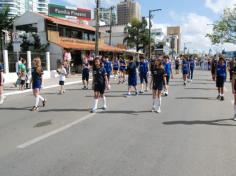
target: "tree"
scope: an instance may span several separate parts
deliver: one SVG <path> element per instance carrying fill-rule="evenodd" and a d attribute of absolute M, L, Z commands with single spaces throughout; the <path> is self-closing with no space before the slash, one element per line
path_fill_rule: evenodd
<path fill-rule="evenodd" d="M 5 30 L 9 31 L 7 30 L 12 29 L 13 24 L 15 17 L 9 17 L 10 8 L 7 6 L 3 8 L 0 12 L 0 41 L 1 51 L 3 48 L 3 41 L 4 43 L 3 39 L 4 41 L 3 36 L 3 32 L 1 31 Z"/>
<path fill-rule="evenodd" d="M 236 8 L 231 8 L 233 9 L 228 8 L 224 10 L 224 13 L 220 19 L 220 20 L 215 22 L 213 26 L 213 33 L 209 34 L 206 36 L 210 38 L 212 43 L 214 44 L 225 43 L 236 43 Z"/>
<path fill-rule="evenodd" d="M 144 51 L 145 47 L 146 46 L 147 46 L 149 42 L 149 32 L 147 28 L 147 22 L 145 18 L 141 18 L 143 19 L 141 21 L 135 18 L 134 18 L 131 23 L 131 24 L 126 26 L 124 32 L 127 33 L 127 37 L 125 37 L 123 43 L 127 45 L 127 46 L 132 48 L 135 47 L 137 52 L 139 52 L 142 48 Z"/>

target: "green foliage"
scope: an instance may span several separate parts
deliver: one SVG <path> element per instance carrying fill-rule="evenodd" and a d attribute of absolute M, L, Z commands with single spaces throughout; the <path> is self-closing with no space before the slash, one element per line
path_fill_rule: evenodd
<path fill-rule="evenodd" d="M 215 22 L 213 28 L 213 33 L 209 34 L 205 35 L 210 38 L 212 43 L 214 44 L 223 43 L 236 43 L 236 8 L 231 8 L 233 9 L 228 8 L 224 10 L 224 14 L 222 16 L 220 20 Z"/>
<path fill-rule="evenodd" d="M 148 26 L 146 19 L 143 18 L 142 21 L 138 20 L 139 19 L 134 18 L 131 23 L 131 24 L 126 26 L 124 32 L 127 33 L 127 38 L 126 36 L 123 42 L 123 43 L 127 45 L 127 46 L 132 48 L 135 47 L 137 52 L 141 50 L 141 49 L 145 49 L 149 42 L 149 32 L 147 28 L 147 24 Z"/>

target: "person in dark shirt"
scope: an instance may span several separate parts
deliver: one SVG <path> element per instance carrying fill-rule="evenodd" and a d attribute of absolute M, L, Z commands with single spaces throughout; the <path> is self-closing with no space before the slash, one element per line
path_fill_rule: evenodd
<path fill-rule="evenodd" d="M 214 57 L 211 62 L 211 72 L 213 81 L 217 80 L 216 79 L 216 70 L 217 62 L 216 57 Z"/>
<path fill-rule="evenodd" d="M 172 77 L 173 80 L 172 65 L 171 61 L 169 57 L 170 56 L 164 56 L 163 59 L 164 59 L 163 61 L 163 65 L 165 70 L 166 76 L 166 85 L 167 83 L 166 88 L 164 91 L 164 95 L 167 96 L 168 96 L 169 92 L 169 82 Z"/>
<path fill-rule="evenodd" d="M 107 74 L 105 69 L 102 65 L 102 63 L 99 57 L 97 57 L 94 59 L 93 68 L 93 81 L 94 99 L 94 103 L 93 107 L 91 111 L 91 113 L 95 113 L 97 109 L 99 97 L 103 99 L 103 108 L 101 109 L 105 110 L 107 109 L 106 98 L 104 94 L 105 93 L 105 89 L 108 88 L 108 81 Z"/>
<path fill-rule="evenodd" d="M 118 77 L 119 63 L 118 58 L 115 58 L 113 62 L 113 70 L 114 78 L 116 81 Z"/>
<path fill-rule="evenodd" d="M 148 89 L 148 79 L 149 65 L 148 60 L 147 62 L 143 56 L 141 56 L 140 59 L 139 68 L 139 72 L 141 87 L 140 93 L 144 93 L 144 81 L 146 85 L 146 90 L 145 90 L 147 93 Z"/>
<path fill-rule="evenodd" d="M 103 63 L 104 65 L 105 70 L 107 74 L 108 82 L 108 87 L 110 90 L 110 77 L 112 73 L 112 62 L 108 59 L 110 58 L 106 57 Z"/>
<path fill-rule="evenodd" d="M 161 95 L 164 88 L 164 85 L 166 85 L 166 75 L 164 67 L 163 67 L 161 59 L 157 59 L 156 58 L 155 63 L 151 72 L 152 76 L 150 86 L 152 88 L 153 92 L 153 105 L 152 112 L 156 111 L 157 113 L 161 113 Z"/>
<path fill-rule="evenodd" d="M 3 88 L 4 79 L 3 76 L 4 68 L 2 63 L 0 61 L 0 104 L 3 104 L 4 103 Z"/>
<path fill-rule="evenodd" d="M 83 89 L 86 90 L 88 89 L 89 81 L 89 72 L 90 66 L 88 58 L 84 58 L 83 61 L 82 75 L 83 87 L 84 85 Z"/>
<path fill-rule="evenodd" d="M 195 60 L 193 56 L 191 56 L 189 60 L 190 70 L 189 76 L 190 74 L 189 78 L 190 76 L 190 82 L 192 82 L 194 74 L 195 66 Z"/>
<path fill-rule="evenodd" d="M 183 59 L 182 62 L 182 72 L 183 76 L 184 86 L 188 85 L 187 84 L 187 78 L 189 74 L 190 69 L 189 60 L 188 62 L 188 57 L 187 56 L 183 56 L 182 59 Z"/>
<path fill-rule="evenodd" d="M 224 101 L 224 84 L 226 79 L 227 73 L 227 67 L 225 61 L 226 60 L 222 57 L 220 57 L 216 67 L 216 86 L 218 89 L 218 94 L 217 99 L 222 100 L 220 101 Z"/>
<path fill-rule="evenodd" d="M 234 57 L 231 62 L 232 62 L 232 82 L 231 80 L 232 87 L 232 91 L 234 98 L 234 115 L 233 120 L 236 121 L 236 57 Z"/>
<path fill-rule="evenodd" d="M 41 59 L 38 57 L 36 57 L 33 61 L 34 67 L 32 69 L 32 78 L 31 78 L 33 93 L 36 99 L 35 105 L 32 109 L 32 111 L 37 111 L 39 107 L 38 108 L 39 100 L 41 100 L 43 104 L 43 108 L 45 105 L 47 100 L 40 95 L 40 91 L 42 87 L 43 73 L 43 69 L 41 65 Z"/>
<path fill-rule="evenodd" d="M 125 79 L 126 66 L 126 62 L 124 58 L 121 58 L 119 62 L 119 68 L 120 66 L 119 71 L 119 75 L 120 73 L 119 78 L 119 83 L 117 84 L 124 83 L 125 83 L 126 80 Z"/>
<path fill-rule="evenodd" d="M 131 95 L 132 88 L 134 89 L 135 93 L 135 95 L 138 95 L 137 84 L 137 77 L 136 62 L 135 64 L 133 56 L 128 56 L 129 63 L 127 67 L 128 79 L 128 92 L 127 97 L 130 97 Z"/>

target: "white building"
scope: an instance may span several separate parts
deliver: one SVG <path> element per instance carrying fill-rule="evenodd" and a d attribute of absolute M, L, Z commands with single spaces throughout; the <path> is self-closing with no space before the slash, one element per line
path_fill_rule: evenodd
<path fill-rule="evenodd" d="M 9 16 L 19 16 L 23 14 L 28 11 L 36 12 L 41 13 L 48 14 L 48 6 L 49 0 L 0 0 L 0 10 L 5 7 L 8 6 L 10 9 Z"/>

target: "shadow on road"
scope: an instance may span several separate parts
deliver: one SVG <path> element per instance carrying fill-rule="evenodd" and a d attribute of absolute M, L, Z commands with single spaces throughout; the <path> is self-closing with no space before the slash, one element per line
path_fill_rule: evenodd
<path fill-rule="evenodd" d="M 4 107 L 0 108 L 0 110 L 9 110 L 12 111 L 10 110 L 15 111 L 27 111 L 25 110 L 30 111 L 32 109 L 32 105 L 31 107 L 18 107 L 20 108 L 12 107 Z"/>
<path fill-rule="evenodd" d="M 42 113 L 49 112 L 88 112 L 91 110 L 89 109 L 47 109 L 45 110 L 39 110 L 39 112 L 44 112 Z"/>
<path fill-rule="evenodd" d="M 189 100 L 187 99 L 192 100 L 216 100 L 216 98 L 208 97 L 176 97 L 177 100 Z"/>
<path fill-rule="evenodd" d="M 124 110 L 121 110 L 117 111 L 106 111 L 98 112 L 98 114 L 127 114 L 134 115 L 138 115 L 142 113 L 153 113 L 150 111 L 138 111 Z"/>
<path fill-rule="evenodd" d="M 186 88 L 184 89 L 191 90 L 208 90 L 206 91 L 212 90 L 216 91 L 218 89 L 214 88 Z"/>
<path fill-rule="evenodd" d="M 221 123 L 220 122 L 232 121 L 232 119 L 216 119 L 218 120 L 213 120 L 203 121 L 199 120 L 189 121 L 175 121 L 163 122 L 164 125 L 206 125 L 221 126 L 235 126 L 236 128 L 236 123 L 235 125 L 231 124 Z"/>

